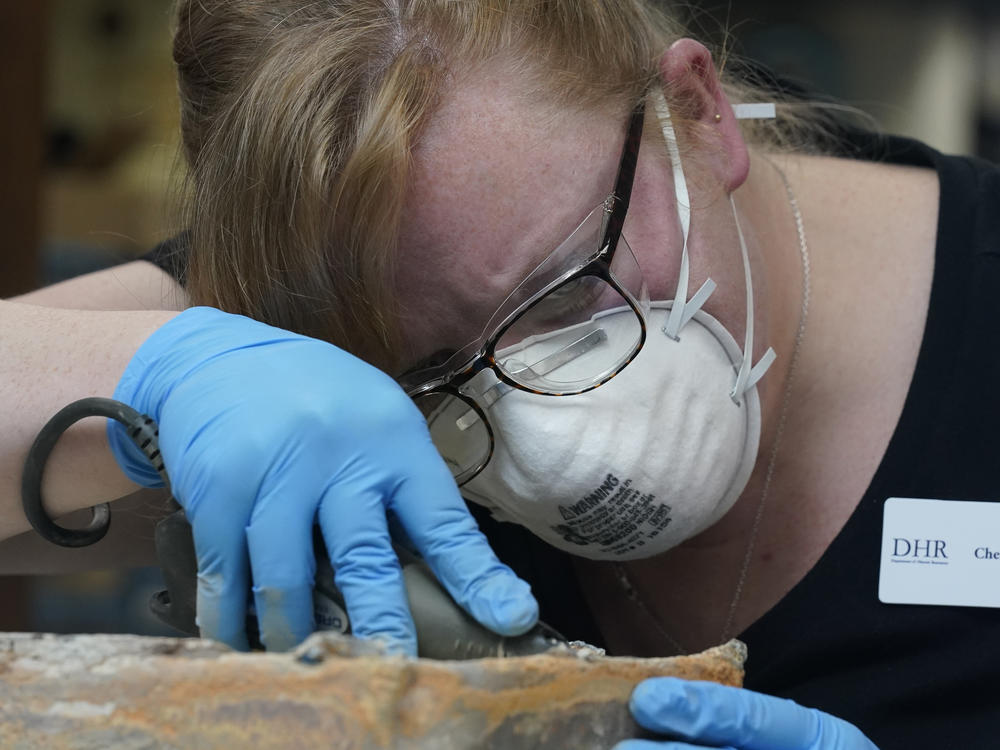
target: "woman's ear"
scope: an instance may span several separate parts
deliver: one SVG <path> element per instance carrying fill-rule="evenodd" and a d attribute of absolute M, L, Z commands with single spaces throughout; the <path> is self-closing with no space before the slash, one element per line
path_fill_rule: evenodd
<path fill-rule="evenodd" d="M 749 170 L 749 153 L 731 105 L 723 91 L 711 54 L 705 46 L 689 38 L 684 38 L 674 43 L 663 55 L 660 61 L 660 74 L 668 101 L 683 101 L 685 114 L 692 119 L 700 137 L 688 145 L 699 151 L 698 161 L 708 167 L 728 192 L 734 191 L 746 180 Z"/>

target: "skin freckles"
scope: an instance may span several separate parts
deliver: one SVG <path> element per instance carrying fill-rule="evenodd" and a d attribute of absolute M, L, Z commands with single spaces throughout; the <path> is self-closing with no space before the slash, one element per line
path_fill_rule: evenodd
<path fill-rule="evenodd" d="M 400 296 L 409 314 L 406 334 L 418 356 L 446 346 L 454 347 L 474 338 L 503 299 L 611 190 L 623 134 L 616 118 L 593 118 L 567 134 L 569 115 L 538 121 L 538 109 L 508 88 L 499 96 L 489 81 L 474 81 L 453 90 L 430 123 L 415 153 L 413 183 L 403 220 L 399 261 Z M 422 290 L 418 298 L 407 293 L 412 284 Z M 555 132 L 568 137 L 553 138 Z"/>
<path fill-rule="evenodd" d="M 525 276 L 570 234 L 580 222 L 613 188 L 629 107 L 608 107 L 581 115 L 581 110 L 557 111 L 520 91 L 507 78 L 480 72 L 452 84 L 415 148 L 411 188 L 403 217 L 396 279 L 410 364 L 444 348 L 456 349 L 479 336 L 492 313 Z M 624 236 L 643 269 L 652 299 L 673 299 L 680 258 L 681 234 L 677 218 L 672 176 L 654 113 L 647 111 L 647 137 L 641 149 Z M 707 180 L 689 175 L 694 206 L 689 246 L 692 264 L 690 296 L 710 274 L 720 287 L 706 307 L 741 341 L 745 316 L 742 269 L 729 202 L 719 186 L 697 191 Z"/>

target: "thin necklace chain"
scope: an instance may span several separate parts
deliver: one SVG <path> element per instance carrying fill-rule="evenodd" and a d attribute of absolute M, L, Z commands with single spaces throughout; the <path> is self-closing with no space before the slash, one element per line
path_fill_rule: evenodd
<path fill-rule="evenodd" d="M 735 589 L 727 611 L 727 615 L 719 639 L 720 643 L 728 640 L 743 593 L 747 577 L 770 488 L 777 457 L 784 432 L 793 384 L 802 343 L 804 339 L 811 291 L 810 276 L 810 260 L 802 216 L 797 201 L 786 175 L 775 163 L 767 159 L 782 180 L 794 218 L 798 235 L 802 272 L 802 300 L 799 319 L 777 426 L 769 457 L 762 488 Z M 679 653 L 688 653 L 686 649 L 671 635 L 638 593 L 635 586 L 622 563 L 616 562 L 614 567 L 620 587 L 627 598 L 646 616 L 666 642 Z"/>

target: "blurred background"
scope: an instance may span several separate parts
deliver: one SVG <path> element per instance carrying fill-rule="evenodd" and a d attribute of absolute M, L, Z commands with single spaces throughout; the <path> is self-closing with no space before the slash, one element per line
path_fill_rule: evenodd
<path fill-rule="evenodd" d="M 0 244 L 0 298 L 137 257 L 179 229 L 170 190 L 179 175 L 177 102 L 170 57 L 171 0 L 3 0 L 0 4 L 0 94 L 7 105 L 0 123 L 0 161 L 5 171 L 0 190 L 4 237 Z M 1000 4 L 993 0 L 965 0 L 945 4 L 919 0 L 846 0 L 814 3 L 741 0 L 727 2 L 685 2 L 694 36 L 727 41 L 735 52 L 757 60 L 813 90 L 831 95 L 871 114 L 886 131 L 915 136 L 944 151 L 976 154 L 1000 162 Z M 0 576 L 0 630 L 167 633 L 146 611 L 150 593 L 162 585 L 155 567 L 28 578 Z"/>

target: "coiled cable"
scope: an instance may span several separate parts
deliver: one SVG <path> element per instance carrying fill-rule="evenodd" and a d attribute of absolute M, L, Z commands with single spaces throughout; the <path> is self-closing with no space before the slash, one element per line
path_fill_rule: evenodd
<path fill-rule="evenodd" d="M 54 447 L 64 432 L 77 422 L 88 417 L 103 417 L 117 421 L 124 426 L 129 437 L 147 457 L 169 489 L 169 481 L 158 446 L 158 426 L 152 418 L 119 401 L 105 398 L 92 397 L 73 402 L 62 409 L 42 428 L 31 447 L 26 458 L 22 478 L 22 504 L 26 517 L 39 535 L 56 545 L 75 548 L 91 545 L 101 540 L 110 529 L 110 507 L 108 503 L 93 506 L 91 522 L 84 529 L 69 529 L 60 526 L 53 521 L 44 509 L 42 494 L 42 480 L 45 466 Z"/>

